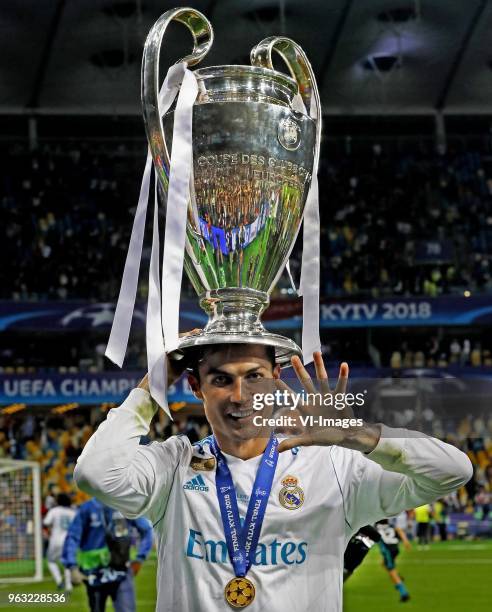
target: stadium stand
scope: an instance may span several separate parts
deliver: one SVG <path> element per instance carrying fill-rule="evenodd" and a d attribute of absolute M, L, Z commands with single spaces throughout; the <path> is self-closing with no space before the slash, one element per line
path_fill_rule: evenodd
<path fill-rule="evenodd" d="M 436 295 L 491 290 L 492 210 L 492 160 L 481 152 L 415 153 L 386 154 L 376 143 L 372 150 L 334 158 L 325 157 L 321 173 L 322 266 L 322 285 L 327 296 Z M 32 152 L 22 145 L 4 147 L 0 154 L 1 163 L 12 170 L 4 176 L 0 185 L 0 210 L 7 229 L 7 239 L 0 244 L 1 260 L 18 262 L 20 269 L 4 266 L 0 273 L 2 299 L 113 299 L 117 294 L 136 202 L 143 155 L 140 148 L 120 146 L 115 150 L 88 144 L 47 144 Z M 294 254 L 293 269 L 296 274 L 300 265 Z M 140 294 L 146 296 L 146 281 L 142 280 Z M 194 296 L 188 285 L 188 296 Z"/>

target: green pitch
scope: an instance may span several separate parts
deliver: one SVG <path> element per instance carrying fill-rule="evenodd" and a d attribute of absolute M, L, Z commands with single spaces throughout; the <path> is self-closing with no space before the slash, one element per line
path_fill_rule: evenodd
<path fill-rule="evenodd" d="M 423 612 L 480 612 L 490 610 L 492 598 L 492 541 L 466 542 L 460 541 L 431 544 L 429 551 L 419 551 L 415 548 L 408 552 L 403 550 L 397 559 L 397 568 L 404 578 L 411 597 L 410 602 L 400 603 L 398 594 L 380 563 L 381 555 L 377 547 L 373 547 L 363 563 L 346 583 L 344 593 L 344 612 L 391 612 L 395 610 L 403 610 Z"/>
<path fill-rule="evenodd" d="M 0 563 L 0 579 L 4 579 L 6 580 L 11 577 L 19 576 L 34 575 L 35 573 L 35 564 L 34 560 L 24 560 L 6 561 L 2 560 Z"/>
<path fill-rule="evenodd" d="M 412 600 L 400 605 L 397 594 L 380 562 L 380 551 L 373 548 L 363 563 L 345 585 L 345 612 L 391 612 L 401 610 L 417 612 L 485 612 L 490 609 L 492 598 L 492 541 L 474 542 L 455 541 L 447 543 L 434 543 L 429 551 L 403 551 L 398 558 L 398 565 L 409 589 Z M 155 578 L 156 561 L 154 557 L 145 564 L 136 581 L 138 612 L 150 612 L 155 610 L 155 599 L 156 595 Z M 0 601 L 5 605 L 7 593 L 44 592 L 53 592 L 52 581 L 46 580 L 38 584 L 9 586 L 0 584 Z M 78 612 L 88 610 L 84 587 L 78 587 L 74 591 L 69 604 L 50 606 L 54 609 Z M 1 612 L 21 608 L 21 606 L 0 605 Z M 114 608 L 109 604 L 106 612 L 111 612 Z M 47 609 L 30 605 L 29 609 Z"/>

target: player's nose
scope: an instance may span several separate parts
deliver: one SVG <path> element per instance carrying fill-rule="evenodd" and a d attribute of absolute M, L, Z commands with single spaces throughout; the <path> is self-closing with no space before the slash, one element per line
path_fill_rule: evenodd
<path fill-rule="evenodd" d="M 232 385 L 230 401 L 236 404 L 240 404 L 243 402 L 242 389 L 242 381 L 240 377 L 236 377 Z"/>

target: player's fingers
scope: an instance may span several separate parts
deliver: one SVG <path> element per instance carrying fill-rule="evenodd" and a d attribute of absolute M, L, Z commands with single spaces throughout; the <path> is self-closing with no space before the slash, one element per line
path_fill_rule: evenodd
<path fill-rule="evenodd" d="M 280 453 L 298 446 L 308 446 L 312 445 L 312 439 L 310 434 L 306 434 L 304 435 L 291 437 L 284 440 L 280 442 L 278 449 Z"/>
<path fill-rule="evenodd" d="M 294 392 L 291 387 L 288 386 L 285 382 L 280 379 L 275 379 L 275 384 L 278 389 L 282 391 L 284 390 L 288 392 L 290 394 L 294 394 Z"/>
<path fill-rule="evenodd" d="M 302 363 L 302 362 L 298 356 L 292 356 L 291 361 L 292 365 L 297 376 L 304 388 L 308 393 L 317 393 L 314 385 L 309 374 Z"/>
<path fill-rule="evenodd" d="M 275 379 L 275 385 L 276 389 L 282 392 L 283 396 L 281 400 L 280 408 L 284 408 L 288 410 L 292 407 L 295 407 L 295 402 L 294 397 L 295 399 L 296 393 L 284 382 L 279 379 Z"/>
<path fill-rule="evenodd" d="M 349 367 L 347 363 L 343 362 L 340 367 L 338 380 L 336 386 L 335 393 L 341 393 L 345 394 L 347 388 L 349 372 Z"/>
<path fill-rule="evenodd" d="M 326 370 L 321 351 L 316 351 L 318 352 L 313 353 L 313 359 L 317 378 L 320 384 L 321 391 L 324 395 L 330 392 L 329 385 L 329 380 L 328 375 Z"/>

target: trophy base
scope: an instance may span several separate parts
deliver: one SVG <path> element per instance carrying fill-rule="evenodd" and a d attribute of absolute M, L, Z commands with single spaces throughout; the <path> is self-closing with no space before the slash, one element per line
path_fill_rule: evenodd
<path fill-rule="evenodd" d="M 261 323 L 260 316 L 269 304 L 269 298 L 267 293 L 248 288 L 233 288 L 219 289 L 207 292 L 200 300 L 200 304 L 210 317 L 209 321 L 204 329 L 199 333 L 184 337 L 180 341 L 179 349 L 170 356 L 175 359 L 183 358 L 187 350 L 208 345 L 227 344 L 259 344 L 275 348 L 276 360 L 281 367 L 289 366 L 291 357 L 296 355 L 302 358 L 302 351 L 294 341 L 281 335 L 268 332 Z"/>
<path fill-rule="evenodd" d="M 178 350 L 170 356 L 173 358 L 184 357 L 187 350 L 209 345 L 226 344 L 252 344 L 270 346 L 275 347 L 276 362 L 282 367 L 286 367 L 290 365 L 291 357 L 298 355 L 302 360 L 302 352 L 299 346 L 292 340 L 282 335 L 274 334 L 264 330 L 262 334 L 252 333 L 248 335 L 233 332 L 215 333 L 208 333 L 203 331 L 195 335 L 189 336 L 182 339 Z"/>

